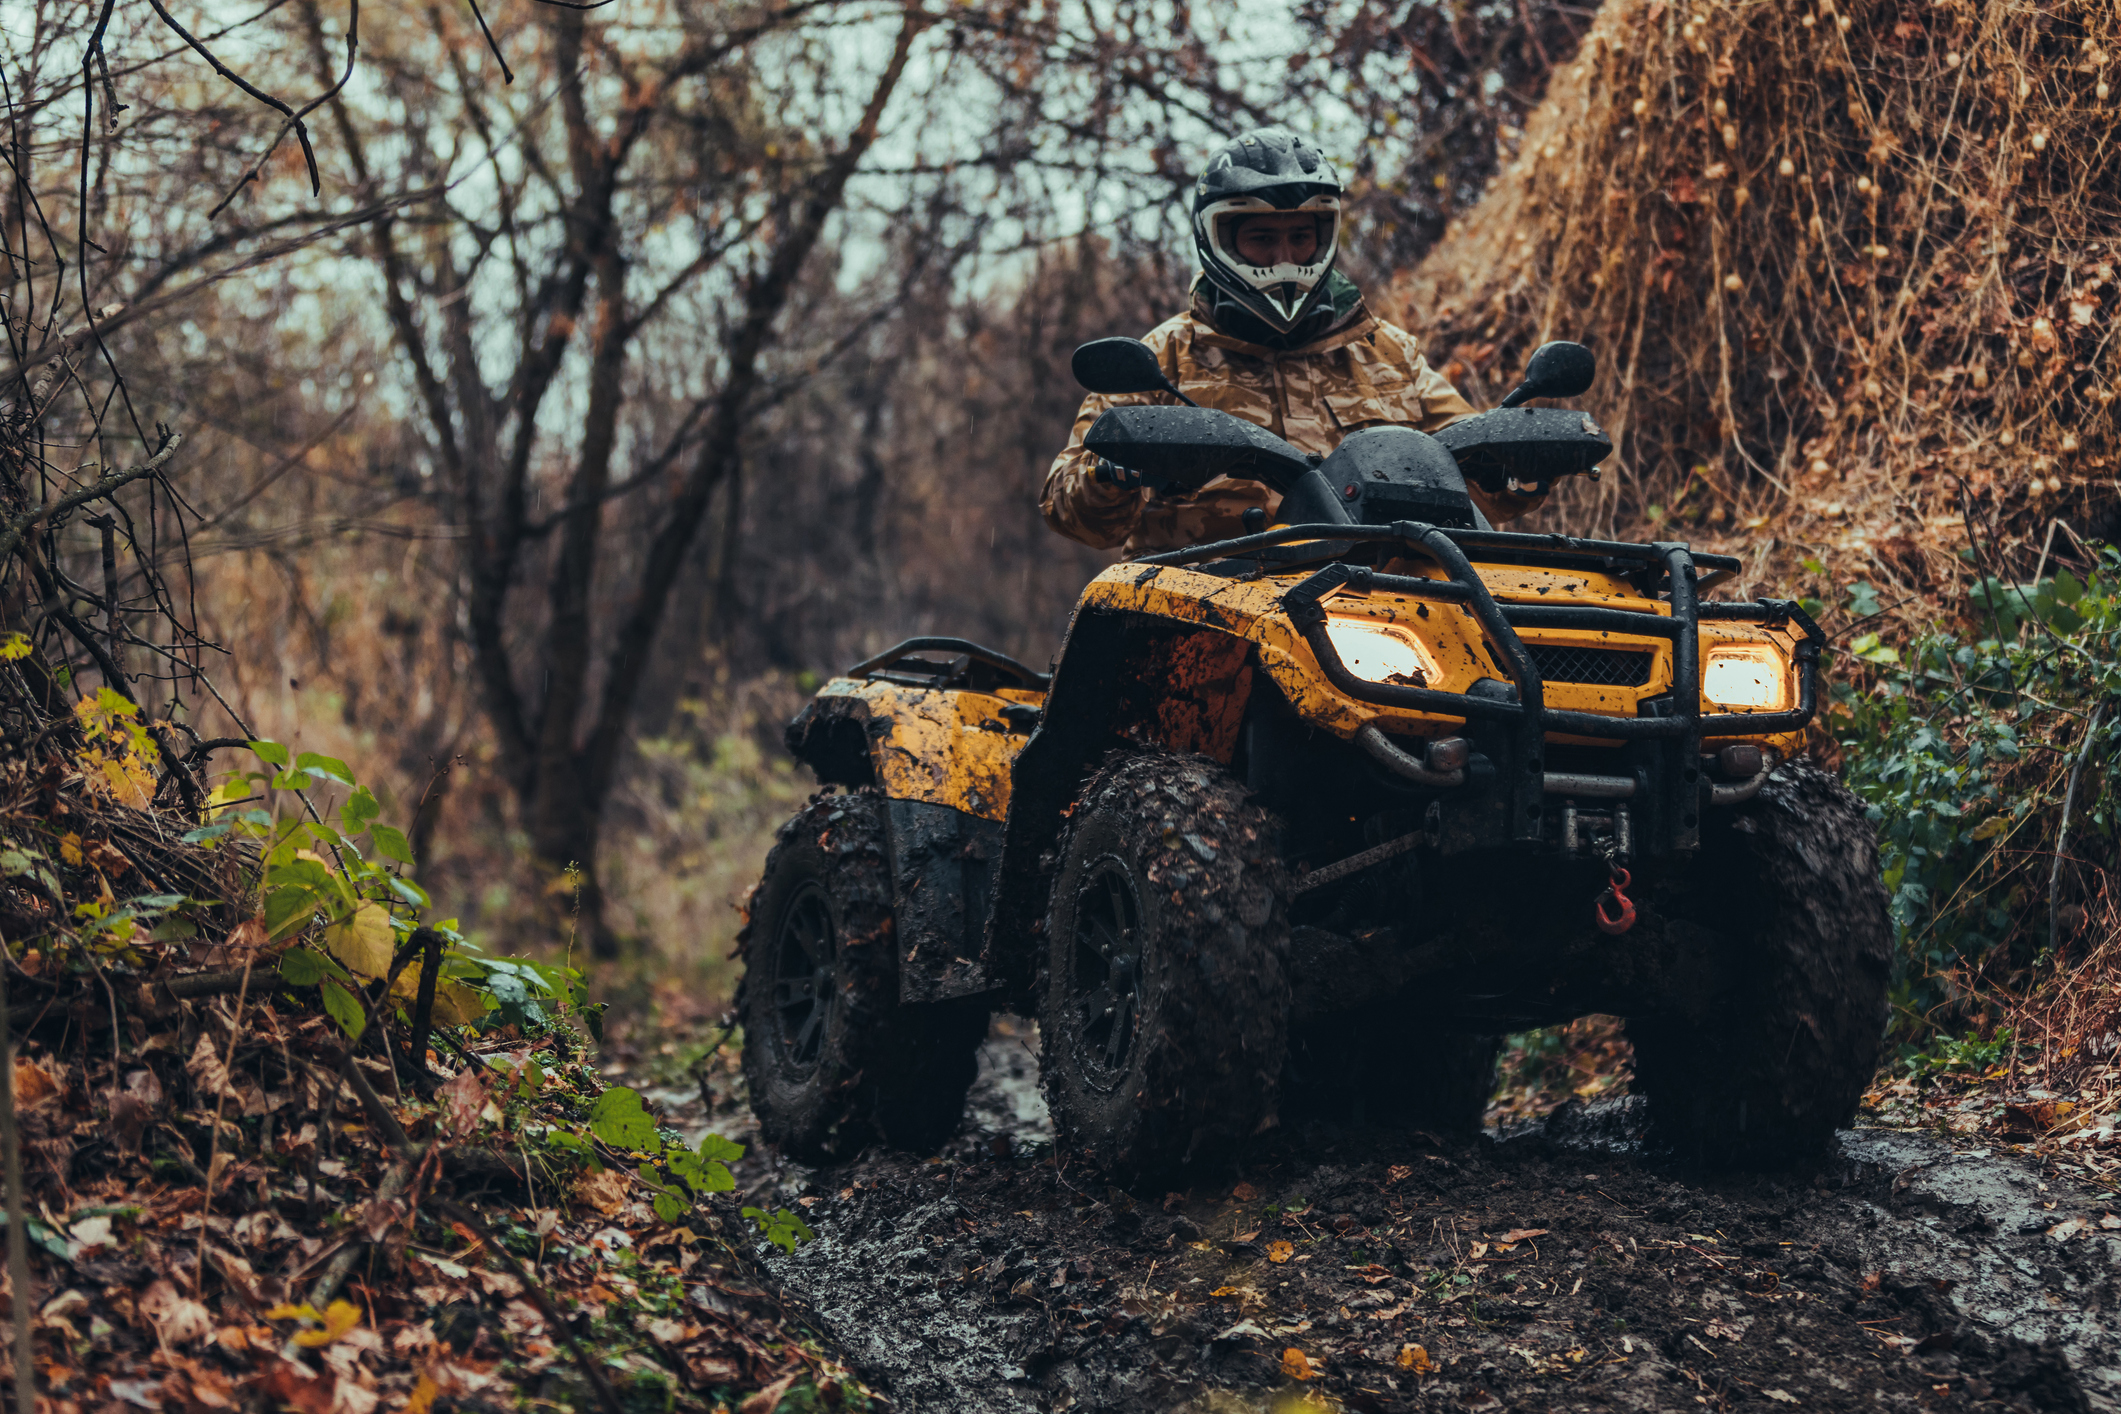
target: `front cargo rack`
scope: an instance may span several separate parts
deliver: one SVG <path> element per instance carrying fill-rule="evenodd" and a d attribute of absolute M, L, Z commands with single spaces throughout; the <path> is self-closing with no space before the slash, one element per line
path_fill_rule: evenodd
<path fill-rule="evenodd" d="M 1403 521 L 1386 526 L 1303 524 L 1142 558 L 1143 565 L 1178 567 L 1299 541 L 1398 544 L 1440 566 L 1444 580 L 1390 574 L 1336 559 L 1282 593 L 1281 605 L 1334 686 L 1359 701 L 1497 724 L 1506 736 L 1505 760 L 1498 762 L 1509 796 L 1511 839 L 1542 839 L 1545 737 L 1551 732 L 1602 740 L 1657 742 L 1663 746 L 1663 834 L 1668 847 L 1687 850 L 1697 844 L 1703 783 L 1699 759 L 1704 738 L 1775 734 L 1803 729 L 1816 715 L 1819 659 L 1827 639 L 1817 624 L 1794 601 L 1701 602 L 1698 592 L 1735 577 L 1742 565 L 1734 557 L 1694 554 L 1684 542 L 1627 543 L 1496 531 L 1471 531 Z M 1360 679 L 1347 668 L 1326 632 L 1325 596 L 1345 586 L 1460 604 L 1473 614 L 1499 654 L 1515 687 L 1514 700 Z M 1667 711 L 1655 716 L 1621 717 L 1552 709 L 1544 703 L 1544 679 L 1517 628 L 1580 629 L 1667 639 L 1673 643 L 1673 682 Z M 1779 712 L 1702 712 L 1698 624 L 1707 620 L 1751 622 L 1803 634 L 1791 652 L 1798 672 L 1798 706 Z M 1667 594 L 1669 615 L 1588 605 L 1498 605 L 1467 556 L 1466 549 L 1499 552 L 1514 561 L 1560 568 L 1632 572 L 1643 592 Z"/>

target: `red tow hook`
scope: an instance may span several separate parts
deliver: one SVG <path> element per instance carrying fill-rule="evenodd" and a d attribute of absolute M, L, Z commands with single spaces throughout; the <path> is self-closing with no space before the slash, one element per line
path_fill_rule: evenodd
<path fill-rule="evenodd" d="M 1599 930 L 1609 935 L 1623 935 L 1632 928 L 1636 921 L 1636 908 L 1624 891 L 1632 880 L 1629 872 L 1616 864 L 1609 864 L 1610 879 L 1607 888 L 1594 902 L 1594 917 Z M 1609 900 L 1616 910 L 1609 915 L 1607 909 Z"/>

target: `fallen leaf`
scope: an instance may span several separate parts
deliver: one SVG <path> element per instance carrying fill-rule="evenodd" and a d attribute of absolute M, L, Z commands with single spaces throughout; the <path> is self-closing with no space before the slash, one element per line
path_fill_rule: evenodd
<path fill-rule="evenodd" d="M 180 1295 L 167 1278 L 153 1282 L 138 1299 L 136 1309 L 163 1347 L 190 1344 L 208 1338 L 213 1334 L 213 1324 L 207 1308 L 200 1303 Z"/>
<path fill-rule="evenodd" d="M 1472 1258 L 1477 1259 L 1484 1257 L 1488 1250 L 1488 1244 L 1483 1242 L 1473 1242 L 1469 1248 L 1469 1254 Z"/>
<path fill-rule="evenodd" d="M 1507 1243 L 1514 1244 L 1538 1237 L 1548 1235 L 1549 1229 L 1513 1229 L 1504 1234 L 1501 1241 Z"/>
<path fill-rule="evenodd" d="M 1278 1264 L 1289 1261 L 1294 1251 L 1292 1243 L 1284 1240 L 1279 1240 L 1268 1243 L 1267 1255 L 1270 1262 Z"/>
<path fill-rule="evenodd" d="M 32 1062 L 18 1059 L 14 1071 L 14 1095 L 18 1111 L 28 1110 L 57 1097 L 61 1088 L 53 1075 Z"/>
<path fill-rule="evenodd" d="M 626 1203 L 627 1183 L 624 1175 L 612 1169 L 600 1169 L 583 1173 L 576 1180 L 573 1186 L 573 1195 L 578 1201 L 606 1216 L 617 1215 Z"/>
<path fill-rule="evenodd" d="M 1798 1404 L 1802 1401 L 1781 1388 L 1771 1388 L 1763 1390 L 1764 1397 L 1776 1402 L 1790 1404 Z"/>
<path fill-rule="evenodd" d="M 2046 1235 L 2059 1242 L 2067 1241 L 2080 1233 L 2092 1230 L 2092 1222 L 2082 1217 L 2071 1217 L 2048 1230 Z"/>
<path fill-rule="evenodd" d="M 228 1073 L 210 1035 L 201 1034 L 190 1056 L 185 1063 L 185 1068 L 199 1094 L 203 1096 L 218 1097 L 232 1092 Z"/>
<path fill-rule="evenodd" d="M 489 1098 L 480 1068 L 467 1065 L 456 1077 L 441 1087 L 437 1093 L 442 1105 L 443 1127 L 452 1138 L 462 1139 L 473 1133 Z"/>
<path fill-rule="evenodd" d="M 1739 1328 L 1717 1321 L 1712 1320 L 1705 1326 L 1705 1333 L 1712 1338 L 1718 1338 L 1733 1341 L 1740 1339 L 1742 1332 Z"/>
<path fill-rule="evenodd" d="M 428 1373 L 422 1372 L 403 1410 L 403 1414 L 427 1414 L 440 1392 L 440 1387 Z"/>
<path fill-rule="evenodd" d="M 1296 1347 L 1289 1347 L 1284 1350 L 1281 1364 L 1283 1375 L 1299 1381 L 1315 1378 L 1315 1371 L 1304 1353 Z"/>
<path fill-rule="evenodd" d="M 1248 1232 L 1237 1234 L 1233 1239 L 1234 1242 L 1242 1243 L 1254 1241 L 1259 1237 L 1259 1230 L 1255 1229 Z"/>
<path fill-rule="evenodd" d="M 361 1320 L 360 1308 L 344 1300 L 330 1302 L 323 1316 L 323 1329 L 298 1332 L 293 1337 L 294 1344 L 308 1348 L 319 1348 L 332 1344 L 349 1333 Z"/>
<path fill-rule="evenodd" d="M 329 1372 L 318 1376 L 294 1361 L 280 1360 L 245 1383 L 265 1394 L 273 1405 L 302 1414 L 334 1414 L 335 1395 L 339 1386 L 337 1378 Z"/>
<path fill-rule="evenodd" d="M 1437 1368 L 1425 1348 L 1420 1345 L 1408 1344 L 1401 1347 L 1396 1360 L 1398 1367 L 1422 1375 L 1430 1374 Z"/>
<path fill-rule="evenodd" d="M 1260 1195 L 1256 1187 L 1248 1182 L 1240 1182 L 1232 1189 L 1232 1196 L 1236 1201 L 1248 1203 L 1257 1201 Z"/>
<path fill-rule="evenodd" d="M 1864 1277 L 1860 1285 L 1860 1290 L 1866 1294 L 1876 1293 L 1880 1289 L 1882 1282 L 1882 1272 L 1873 1272 Z"/>
<path fill-rule="evenodd" d="M 783 1396 L 803 1371 L 799 1367 L 749 1397 L 738 1406 L 738 1414 L 772 1414 L 778 1407 Z"/>
<path fill-rule="evenodd" d="M 69 1261 L 78 1261 L 82 1256 L 99 1248 L 115 1245 L 111 1217 L 101 1214 L 74 1223 L 69 1233 L 68 1256 Z"/>
<path fill-rule="evenodd" d="M 1410 1166 L 1402 1165 L 1395 1165 L 1388 1168 L 1388 1183 L 1398 1183 L 1410 1177 L 1413 1171 Z"/>

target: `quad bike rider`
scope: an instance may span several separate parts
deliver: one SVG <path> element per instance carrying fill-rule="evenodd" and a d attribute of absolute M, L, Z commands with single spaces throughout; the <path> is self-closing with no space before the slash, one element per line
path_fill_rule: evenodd
<path fill-rule="evenodd" d="M 1582 395 L 1595 371 L 1588 349 L 1549 343 L 1497 409 L 1417 430 L 1415 416 L 1354 426 L 1309 449 L 1283 407 L 1282 431 L 1211 405 L 1173 348 L 1223 349 L 1166 324 L 1162 345 L 1106 338 L 1076 351 L 1077 380 L 1107 399 L 1066 461 L 1106 490 L 1082 500 L 1134 554 L 1087 586 L 1050 674 L 957 638 L 912 638 L 829 681 L 788 727 L 788 746 L 829 788 L 780 831 L 742 932 L 744 1067 L 763 1135 L 806 1162 L 847 1158 L 872 1141 L 930 1149 L 955 1130 L 992 1011 L 1036 1015 L 1057 1141 L 1123 1180 L 1165 1178 L 1229 1157 L 1286 1114 L 1339 1107 L 1375 1121 L 1476 1124 L 1491 1081 L 1495 1034 L 1605 1012 L 1624 1017 L 1655 1139 L 1703 1161 L 1771 1165 L 1805 1157 L 1848 1120 L 1878 1060 L 1891 939 L 1871 828 L 1854 797 L 1798 754 L 1818 700 L 1822 632 L 1794 602 L 1708 600 L 1741 566 L 1672 541 L 1643 544 L 1495 531 L 1489 515 L 1537 503 L 1558 476 L 1591 472 L 1613 447 L 1591 416 L 1530 401 Z M 1324 302 L 1328 260 L 1298 267 L 1314 288 L 1266 291 L 1289 336 Z"/>

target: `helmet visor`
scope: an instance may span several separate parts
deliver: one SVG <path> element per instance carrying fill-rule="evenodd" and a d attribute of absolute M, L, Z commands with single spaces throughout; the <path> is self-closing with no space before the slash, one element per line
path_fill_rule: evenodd
<path fill-rule="evenodd" d="M 1340 204 L 1337 196 L 1316 193 L 1295 208 L 1281 208 L 1258 196 L 1231 197 L 1203 208 L 1198 215 L 1200 237 L 1225 274 L 1257 292 L 1287 321 L 1291 322 L 1332 267 L 1337 244 Z"/>

